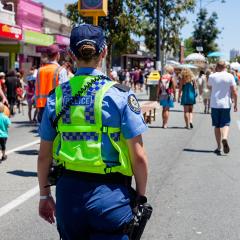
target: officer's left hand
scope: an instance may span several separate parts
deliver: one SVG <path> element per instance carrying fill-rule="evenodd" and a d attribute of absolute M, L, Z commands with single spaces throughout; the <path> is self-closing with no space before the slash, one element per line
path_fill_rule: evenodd
<path fill-rule="evenodd" d="M 51 197 L 45 200 L 40 200 L 39 205 L 39 213 L 40 217 L 41 217 L 45 220 L 50 223 L 50 224 L 55 223 L 55 203 L 53 198 Z"/>

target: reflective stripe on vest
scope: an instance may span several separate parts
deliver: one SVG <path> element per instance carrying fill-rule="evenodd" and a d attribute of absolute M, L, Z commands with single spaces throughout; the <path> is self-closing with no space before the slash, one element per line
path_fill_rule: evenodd
<path fill-rule="evenodd" d="M 55 64 L 49 64 L 39 69 L 38 75 L 36 81 L 36 105 L 38 108 L 45 107 L 47 100 L 48 95 L 50 91 L 58 86 L 59 82 L 59 74 L 62 69 L 63 68 Z"/>
<path fill-rule="evenodd" d="M 54 142 L 53 153 L 54 158 L 60 163 L 64 165 L 66 169 L 91 173 L 104 174 L 112 172 L 118 172 L 128 176 L 132 176 L 132 171 L 130 158 L 126 141 L 121 133 L 120 128 L 106 127 L 102 127 L 102 104 L 105 93 L 116 83 L 106 80 L 100 80 L 95 83 L 84 96 L 75 102 L 70 108 L 69 112 L 59 120 L 57 128 L 58 134 Z M 81 76 L 72 78 L 69 82 L 57 87 L 55 92 L 56 94 L 56 114 L 58 114 L 67 101 L 66 100 L 71 88 L 71 95 L 74 96 L 80 89 L 83 86 L 94 77 L 89 76 Z M 103 160 L 101 152 L 102 138 L 103 133 L 108 136 L 112 145 L 119 154 L 119 158 L 114 161 L 110 160 Z M 65 92 L 67 88 L 68 93 Z M 69 117 L 68 121 L 65 120 Z"/>

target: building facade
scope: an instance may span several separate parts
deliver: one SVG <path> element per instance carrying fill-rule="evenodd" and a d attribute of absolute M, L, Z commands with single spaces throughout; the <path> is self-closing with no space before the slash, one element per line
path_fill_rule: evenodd
<path fill-rule="evenodd" d="M 56 42 L 64 50 L 69 44 L 70 40 L 69 38 L 71 27 L 70 21 L 68 19 L 62 12 L 53 10 L 44 6 L 43 4 L 30 0 L 0 0 L 0 71 L 15 67 L 16 68 L 23 69 L 27 72 L 33 65 L 40 66 L 42 53 L 46 50 L 46 47 Z"/>

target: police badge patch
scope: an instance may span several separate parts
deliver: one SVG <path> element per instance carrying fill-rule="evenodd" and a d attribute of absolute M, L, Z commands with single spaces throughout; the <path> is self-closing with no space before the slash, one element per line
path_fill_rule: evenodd
<path fill-rule="evenodd" d="M 128 105 L 132 111 L 138 114 L 140 114 L 141 110 L 140 106 L 137 99 L 136 100 L 136 96 L 134 94 L 130 94 L 132 95 L 129 95 L 128 100 Z"/>

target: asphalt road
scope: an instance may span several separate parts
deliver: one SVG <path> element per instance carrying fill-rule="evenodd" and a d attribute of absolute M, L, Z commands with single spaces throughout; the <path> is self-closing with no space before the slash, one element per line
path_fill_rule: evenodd
<path fill-rule="evenodd" d="M 161 112 L 157 111 L 157 120 L 150 125 L 148 131 L 144 136 L 145 147 L 148 154 L 150 167 L 148 190 L 148 198 L 154 209 L 153 215 L 144 234 L 143 240 L 203 240 L 240 240 L 240 234 L 240 173 L 239 143 L 240 133 L 238 126 L 239 113 L 233 113 L 232 125 L 229 139 L 231 150 L 229 156 L 217 156 L 212 152 L 216 148 L 210 116 L 202 113 L 203 107 L 201 103 L 195 107 L 194 122 L 194 130 L 184 130 L 184 125 L 182 108 L 177 104 L 176 108 L 171 113 L 168 129 L 161 129 Z M 0 165 L 0 240 L 54 240 L 59 239 L 55 225 L 49 225 L 38 217 L 38 199 L 36 169 L 37 156 L 39 144 L 36 142 L 39 140 L 35 126 L 28 124 L 25 109 L 25 115 L 18 115 L 12 119 L 13 124 L 10 130 L 10 137 L 7 145 L 8 151 L 8 160 Z M 144 99 L 144 95 L 138 94 L 139 98 Z"/>

